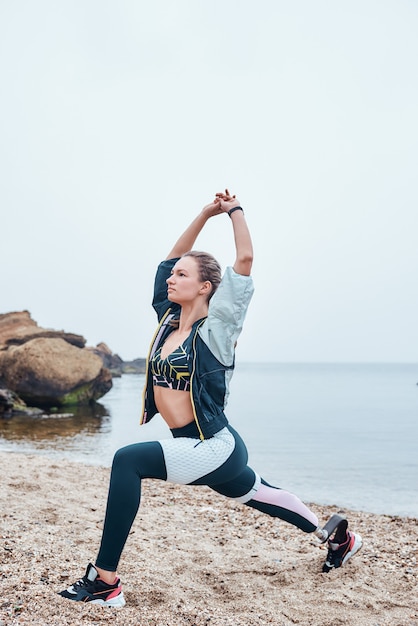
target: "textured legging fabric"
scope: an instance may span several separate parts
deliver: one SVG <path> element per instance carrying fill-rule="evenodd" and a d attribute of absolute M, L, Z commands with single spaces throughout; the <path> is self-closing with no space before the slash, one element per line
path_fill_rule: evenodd
<path fill-rule="evenodd" d="M 270 485 L 256 474 L 247 464 L 248 456 L 246 446 L 236 431 L 229 425 L 210 439 L 201 442 L 193 423 L 181 429 L 172 429 L 173 439 L 132 444 L 118 450 L 113 460 L 102 539 L 96 562 L 97 566 L 108 571 L 116 571 L 123 549 L 140 504 L 142 479 L 151 478 L 192 485 L 206 485 L 220 494 L 234 499 L 269 515 L 286 521 L 307 533 L 314 532 L 318 526 L 318 518 L 296 496 L 284 490 Z"/>

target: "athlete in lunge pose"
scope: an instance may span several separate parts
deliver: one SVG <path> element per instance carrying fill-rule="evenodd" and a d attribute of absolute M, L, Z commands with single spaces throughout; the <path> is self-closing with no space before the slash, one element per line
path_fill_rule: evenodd
<path fill-rule="evenodd" d="M 95 565 L 89 564 L 84 577 L 60 594 L 66 598 L 110 606 L 123 606 L 125 602 L 116 569 L 140 503 L 141 480 L 151 478 L 187 485 L 207 485 L 218 493 L 290 523 L 307 533 L 314 533 L 323 543 L 328 539 L 328 555 L 322 571 L 339 567 L 358 551 L 362 542 L 360 535 L 348 531 L 346 520 L 335 514 L 322 529 L 316 515 L 294 495 L 282 489 L 271 486 L 247 465 L 247 450 L 240 436 L 229 424 L 224 412 L 228 393 L 228 386 L 234 367 L 234 349 L 254 290 L 250 275 L 253 259 L 252 243 L 243 210 L 237 199 L 226 190 L 205 206 L 178 240 L 165 260 L 159 265 L 156 276 L 153 303 L 159 322 L 148 356 L 143 404 L 142 423 L 147 423 L 158 411 L 170 429 L 173 437 L 159 441 L 136 443 L 117 450 L 113 462 L 102 539 Z M 219 263 L 208 253 L 192 251 L 195 241 L 208 219 L 224 213 L 233 228 L 236 250 L 236 257 L 233 267 L 227 267 L 222 278 Z"/>

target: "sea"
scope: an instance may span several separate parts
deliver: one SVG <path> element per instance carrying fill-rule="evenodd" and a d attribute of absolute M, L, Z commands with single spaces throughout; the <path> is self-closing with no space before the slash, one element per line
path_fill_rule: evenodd
<path fill-rule="evenodd" d="M 269 483 L 293 492 L 306 502 L 381 514 L 418 518 L 418 364 L 316 364 L 240 363 L 235 370 L 226 411 L 229 421 L 245 440 L 249 453 L 249 464 Z M 5 451 L 44 455 L 56 459 L 110 467 L 114 452 L 120 447 L 133 442 L 160 439 L 171 435 L 158 414 L 148 425 L 139 426 L 142 390 L 145 378 L 140 375 L 125 375 L 113 380 L 113 388 L 95 406 L 46 414 L 36 417 L 17 417 L 0 420 L 0 451 Z"/>

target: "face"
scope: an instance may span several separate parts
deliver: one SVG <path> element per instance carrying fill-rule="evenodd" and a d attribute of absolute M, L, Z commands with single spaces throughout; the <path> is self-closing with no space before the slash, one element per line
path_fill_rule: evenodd
<path fill-rule="evenodd" d="M 206 295 L 210 289 L 210 285 L 209 281 L 204 282 L 200 281 L 197 261 L 192 257 L 186 256 L 179 259 L 173 268 L 171 276 L 167 280 L 167 294 L 170 301 L 180 304 L 193 301 L 202 295 Z"/>

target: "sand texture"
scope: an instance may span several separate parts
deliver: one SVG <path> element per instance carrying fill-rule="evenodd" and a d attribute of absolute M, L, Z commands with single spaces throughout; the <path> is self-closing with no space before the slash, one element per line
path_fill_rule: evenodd
<path fill-rule="evenodd" d="M 1 590 L 0 605 L 0 626 L 19 624 L 42 626 L 89 626 L 107 624 L 122 626 L 226 626 L 297 625 L 316 626 L 397 626 L 418 625 L 417 561 L 418 543 L 418 520 L 342 510 L 350 519 L 350 527 L 361 533 L 365 541 L 362 550 L 344 567 L 326 574 L 320 572 L 327 551 L 316 539 L 285 523 L 223 498 L 205 487 L 183 487 L 155 481 L 144 481 L 142 503 L 119 567 L 127 604 L 124 609 L 112 609 L 67 601 L 56 594 L 83 575 L 88 562 L 95 559 L 100 538 L 110 469 L 53 460 L 46 457 L 3 452 L 0 456 L 1 480 L 0 534 L 2 555 L 0 569 Z M 340 508 L 311 505 L 322 522 Z"/>

